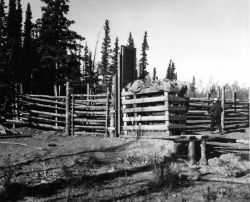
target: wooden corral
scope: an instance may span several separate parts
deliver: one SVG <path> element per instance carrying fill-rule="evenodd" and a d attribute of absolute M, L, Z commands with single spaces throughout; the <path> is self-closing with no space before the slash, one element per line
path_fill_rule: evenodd
<path fill-rule="evenodd" d="M 146 89 L 138 93 L 133 93 L 129 91 L 122 91 L 122 106 L 123 118 L 122 116 L 123 124 L 122 128 L 123 132 L 123 136 L 141 137 L 148 138 L 157 138 L 170 136 L 175 135 L 179 135 L 185 130 L 186 126 L 186 116 L 185 114 L 187 109 L 186 105 L 187 99 L 183 97 L 178 97 L 178 92 L 174 91 L 170 92 L 162 91 L 154 91 Z"/>
<path fill-rule="evenodd" d="M 74 94 L 68 82 L 65 86 L 66 92 L 64 96 L 34 95 L 30 94 L 26 95 L 18 94 L 13 100 L 10 111 L 8 111 L 6 118 L 6 124 L 12 124 L 14 128 L 18 124 L 56 130 L 65 131 L 66 135 L 81 134 L 104 135 L 108 136 L 108 128 L 109 130 L 109 136 L 112 137 L 119 135 L 123 137 L 164 138 L 185 133 L 187 134 L 202 131 L 209 131 L 211 122 L 210 117 L 207 112 L 212 101 L 209 97 L 205 98 L 190 98 L 178 97 L 178 91 L 172 91 L 168 92 L 160 91 L 153 91 L 146 88 L 138 93 L 133 93 L 129 91 L 123 91 L 121 94 L 121 105 L 120 109 L 116 109 L 115 102 L 118 98 L 117 93 L 117 89 L 112 87 L 112 92 L 107 91 L 106 93 L 98 94 Z M 249 102 L 238 100 L 235 91 L 231 99 L 225 99 L 225 88 L 221 90 L 220 100 L 223 110 L 221 118 L 221 124 L 224 131 L 243 129 L 249 127 Z M 121 133 L 117 133 L 119 125 L 121 125 Z M 121 121 L 117 124 L 119 117 L 119 111 L 121 115 Z"/>
<path fill-rule="evenodd" d="M 223 110 L 221 117 L 221 123 L 223 130 L 228 131 L 238 129 L 243 129 L 249 127 L 249 101 L 239 101 L 237 98 L 237 94 L 234 92 L 232 99 L 225 99 L 225 89 L 223 88 L 221 93 L 220 100 Z M 208 98 L 190 98 L 189 109 L 187 115 L 187 126 L 186 133 L 192 132 L 196 132 L 210 130 L 210 126 L 211 120 L 210 116 L 206 113 L 208 110 L 211 103 L 212 105 L 212 99 Z"/>
<path fill-rule="evenodd" d="M 33 95 L 32 94 L 24 95 L 19 95 L 17 101 L 16 108 L 12 111 L 12 115 L 11 119 L 7 119 L 6 121 L 13 124 L 14 127 L 16 123 L 17 124 L 23 124 L 31 126 L 49 129 L 64 131 L 68 135 L 79 134 L 83 134 L 106 135 L 108 126 L 109 100 L 109 92 L 102 94 L 90 95 L 92 94 L 74 94 L 70 93 L 70 86 L 68 82 L 66 85 L 66 95 L 64 96 Z"/>

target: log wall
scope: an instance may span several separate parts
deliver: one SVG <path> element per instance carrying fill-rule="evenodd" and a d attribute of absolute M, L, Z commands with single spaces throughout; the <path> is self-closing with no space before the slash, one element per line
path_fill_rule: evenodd
<path fill-rule="evenodd" d="M 7 123 L 11 123 L 14 125 L 19 124 L 54 130 L 65 131 L 66 135 L 81 134 L 106 135 L 109 122 L 108 110 L 109 104 L 109 92 L 104 94 L 91 95 L 85 94 L 66 94 L 66 96 L 58 96 L 36 95 L 28 94 L 30 95 L 19 95 L 11 116 L 7 119 Z"/>
<path fill-rule="evenodd" d="M 123 116 L 122 118 L 123 124 L 122 128 L 124 136 L 149 137 L 159 138 L 174 135 L 178 135 L 185 130 L 186 126 L 186 98 L 180 97 L 177 96 L 177 92 L 154 92 L 145 90 L 137 94 L 130 92 L 122 91 L 122 112 Z"/>

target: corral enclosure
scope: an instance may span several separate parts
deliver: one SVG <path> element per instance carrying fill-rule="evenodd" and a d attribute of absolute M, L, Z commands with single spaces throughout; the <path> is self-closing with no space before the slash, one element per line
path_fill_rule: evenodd
<path fill-rule="evenodd" d="M 118 117 L 117 111 L 114 110 L 114 105 L 112 102 L 112 95 L 111 90 L 101 94 L 72 94 L 68 88 L 68 93 L 64 96 L 32 95 L 17 95 L 11 111 L 7 115 L 6 123 L 12 123 L 13 125 L 20 124 L 33 126 L 48 129 L 64 131 L 69 135 L 76 134 L 88 134 L 109 136 L 113 136 L 115 131 L 114 128 L 118 127 L 114 119 Z M 184 132 L 191 133 L 202 131 L 206 131 L 210 129 L 210 116 L 205 114 L 212 102 L 212 98 L 187 98 L 178 96 L 178 91 L 172 91 L 168 92 L 160 91 L 154 91 L 147 89 L 138 93 L 134 93 L 124 89 L 121 94 L 122 100 L 121 113 L 121 133 L 115 136 L 131 136 L 138 137 L 159 138 L 174 135 L 179 135 Z M 222 90 L 221 101 L 224 110 L 222 114 L 222 126 L 225 131 L 243 129 L 249 127 L 249 105 L 248 101 L 239 101 L 236 94 L 231 100 L 227 99 L 223 99 L 223 92 Z"/>

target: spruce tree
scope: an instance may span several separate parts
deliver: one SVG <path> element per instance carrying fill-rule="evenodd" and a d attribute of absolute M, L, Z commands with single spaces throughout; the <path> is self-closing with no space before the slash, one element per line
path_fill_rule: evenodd
<path fill-rule="evenodd" d="M 109 70 L 109 75 L 111 76 L 115 74 L 117 72 L 118 68 L 118 64 L 119 50 L 119 41 L 118 37 L 116 37 L 114 45 L 114 49 L 112 51 L 111 60 L 111 64 Z"/>
<path fill-rule="evenodd" d="M 21 59 L 22 33 L 22 14 L 21 1 L 19 0 L 9 0 L 9 8 L 7 20 L 7 32 L 8 48 L 7 52 L 8 66 L 8 72 L 11 76 L 11 80 L 16 82 L 20 81 L 21 65 Z"/>
<path fill-rule="evenodd" d="M 109 63 L 111 48 L 110 50 L 111 45 L 110 32 L 110 24 L 109 20 L 107 20 L 105 21 L 104 30 L 104 37 L 102 45 L 102 49 L 101 54 L 102 52 L 101 65 L 101 72 L 100 72 L 103 77 L 103 84 L 106 84 L 107 78 L 108 68 L 110 64 Z"/>
<path fill-rule="evenodd" d="M 172 62 L 171 71 L 171 80 L 177 80 L 177 73 L 175 72 L 176 68 L 175 69 L 175 64 L 176 63 Z"/>
<path fill-rule="evenodd" d="M 175 71 L 176 67 L 175 69 L 175 64 L 171 59 L 167 69 L 166 79 L 168 79 L 172 81 L 175 80 L 177 80 L 177 73 Z"/>
<path fill-rule="evenodd" d="M 155 66 L 153 70 L 153 75 L 152 80 L 154 81 L 158 79 L 157 77 L 157 73 L 156 68 Z"/>
<path fill-rule="evenodd" d="M 82 74 L 83 72 L 83 77 L 85 81 L 89 79 L 86 77 L 88 77 L 87 73 L 89 69 L 89 50 L 87 45 L 86 43 L 84 49 L 83 64 L 83 68 L 82 72 L 83 70 Z"/>
<path fill-rule="evenodd" d="M 149 48 L 147 40 L 147 30 L 144 35 L 144 39 L 142 45 L 142 49 L 141 58 L 139 62 L 139 79 L 144 79 L 147 74 L 147 72 L 146 68 L 148 64 L 147 59 L 147 54 L 146 52 Z"/>
<path fill-rule="evenodd" d="M 6 8 L 4 0 L 0 0 L 0 51 L 0 81 L 2 81 L 3 82 L 6 78 L 6 74 L 7 56 L 7 20 L 5 8 L 6 10 Z"/>
<path fill-rule="evenodd" d="M 23 63 L 22 68 L 23 66 L 22 77 L 23 89 L 24 93 L 29 93 L 31 89 L 31 76 L 32 68 L 34 65 L 34 55 L 35 57 L 34 51 L 32 35 L 32 27 L 33 25 L 31 20 L 32 18 L 32 14 L 30 5 L 29 3 L 27 4 L 26 15 L 24 25 L 24 32 L 23 51 Z"/>
<path fill-rule="evenodd" d="M 132 34 L 130 31 L 128 41 L 128 45 L 126 46 L 133 48 L 134 48 L 134 40 L 132 36 Z"/>
<path fill-rule="evenodd" d="M 53 93 L 53 86 L 55 82 L 64 82 L 68 79 L 80 79 L 80 63 L 81 57 L 78 53 L 80 48 L 82 48 L 79 42 L 85 38 L 79 35 L 75 31 L 70 30 L 70 26 L 75 23 L 74 21 L 68 20 L 66 16 L 69 11 L 69 0 L 41 0 L 45 5 L 42 10 L 41 26 L 39 36 L 39 44 L 40 66 L 39 73 L 42 80 L 43 89 L 43 93 Z"/>
<path fill-rule="evenodd" d="M 190 89 L 190 93 L 192 97 L 196 97 L 196 83 L 195 78 L 193 75 L 192 82 L 191 82 L 189 87 Z"/>
<path fill-rule="evenodd" d="M 167 70 L 166 79 L 172 80 L 171 77 L 171 72 L 172 64 L 172 60 L 170 60 Z"/>

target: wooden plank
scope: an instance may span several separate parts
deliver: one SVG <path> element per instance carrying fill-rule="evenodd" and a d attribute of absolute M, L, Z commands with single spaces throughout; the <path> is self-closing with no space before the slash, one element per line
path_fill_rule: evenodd
<path fill-rule="evenodd" d="M 127 113 L 131 113 L 146 112 L 158 112 L 168 110 L 168 107 L 166 106 L 155 106 L 151 107 L 138 107 L 128 108 L 124 109 L 124 112 Z"/>
<path fill-rule="evenodd" d="M 97 126 L 89 125 L 75 125 L 74 127 L 77 129 L 94 129 L 92 130 L 97 129 L 103 129 L 104 131 L 105 127 L 106 126 L 95 125 Z"/>
<path fill-rule="evenodd" d="M 97 103 L 100 104 L 98 103 L 105 104 L 107 101 L 107 99 L 97 99 L 93 100 L 75 100 L 75 103 L 78 104 L 84 104 L 93 103 Z"/>
<path fill-rule="evenodd" d="M 35 110 L 30 110 L 30 112 L 36 114 L 40 114 L 50 116 L 57 117 L 55 116 L 65 118 L 65 114 L 57 113 L 47 112 Z"/>
<path fill-rule="evenodd" d="M 75 110 L 83 110 L 94 111 L 98 111 L 102 110 L 105 111 L 106 110 L 106 106 L 90 106 L 76 105 L 75 103 Z"/>
<path fill-rule="evenodd" d="M 105 111 L 106 110 L 106 106 L 89 106 L 75 105 L 75 110 L 82 110 L 80 109 L 85 110 L 96 111 L 101 110 Z"/>
<path fill-rule="evenodd" d="M 165 125 L 137 125 L 127 126 L 123 126 L 123 130 L 168 130 L 168 126 L 164 124 Z"/>
<path fill-rule="evenodd" d="M 29 94 L 26 94 L 18 96 L 21 98 L 25 97 L 26 98 L 41 98 L 56 99 L 60 99 L 58 98 L 62 99 L 66 99 L 66 97 L 64 96 L 55 96 L 43 95 Z"/>
<path fill-rule="evenodd" d="M 104 111 L 80 111 L 76 110 L 75 113 L 75 114 L 80 115 L 92 115 L 101 116 L 105 116 L 106 114 L 106 112 Z"/>
<path fill-rule="evenodd" d="M 145 103 L 160 102 L 166 101 L 166 98 L 163 96 L 158 96 L 160 97 L 143 98 L 136 99 L 124 100 L 123 99 L 122 104 L 134 104 Z"/>
<path fill-rule="evenodd" d="M 43 102 L 52 104 L 56 104 L 65 105 L 65 102 L 51 100 L 43 99 L 35 98 L 27 97 L 27 100 L 34 102 L 35 101 L 39 102 Z"/>
<path fill-rule="evenodd" d="M 89 122 L 98 123 L 96 122 L 101 123 L 106 123 L 106 120 L 91 119 L 83 118 L 75 118 L 74 121 L 77 122 Z"/>
<path fill-rule="evenodd" d="M 210 120 L 201 120 L 197 119 L 199 120 L 187 120 L 187 124 L 189 124 L 192 123 L 190 124 L 194 123 L 198 124 L 209 123 L 212 121 Z"/>
<path fill-rule="evenodd" d="M 134 93 L 130 91 L 122 91 L 122 96 L 126 96 L 135 95 L 140 94 L 138 95 L 145 94 L 155 94 L 164 92 L 164 90 L 160 89 L 158 90 L 160 91 L 153 91 L 150 89 L 143 89 L 143 90 L 137 93 Z"/>
<path fill-rule="evenodd" d="M 226 125 L 225 129 L 232 129 L 245 128 L 249 127 L 249 124 L 234 124 L 232 125 Z"/>
<path fill-rule="evenodd" d="M 165 115 L 163 116 L 142 116 L 138 117 L 140 116 L 136 117 L 123 117 L 123 121 L 126 122 L 133 121 L 131 122 L 138 121 L 165 121 L 166 119 Z"/>
<path fill-rule="evenodd" d="M 46 108 L 49 109 L 47 108 L 58 110 L 65 110 L 65 108 L 56 106 L 49 105 L 36 103 L 32 102 L 32 103 L 25 101 L 23 101 L 24 106 L 25 105 L 29 104 L 31 108 L 32 107 L 41 107 Z"/>
<path fill-rule="evenodd" d="M 131 113 L 146 112 L 157 112 L 174 111 L 186 111 L 186 106 L 170 106 L 168 107 L 163 105 L 161 106 L 144 107 L 137 107 L 129 108 L 125 108 L 123 112 L 127 113 Z"/>
<path fill-rule="evenodd" d="M 45 118 L 32 116 L 30 118 L 32 121 L 33 122 L 34 120 L 39 121 L 44 121 L 50 123 L 63 123 L 61 124 L 65 123 L 65 121 L 57 120 L 56 120 Z M 28 118 L 24 118 L 24 120 L 28 121 L 30 119 Z"/>
<path fill-rule="evenodd" d="M 90 94 L 74 94 L 75 98 L 78 99 L 80 98 L 78 97 L 82 98 L 80 97 L 94 97 L 92 98 L 101 97 L 105 97 L 108 95 L 106 94 L 98 94 L 94 95 Z"/>
<path fill-rule="evenodd" d="M 245 121 L 239 120 L 241 121 L 226 121 L 225 124 L 226 125 L 241 124 L 246 124 L 250 122 L 247 120 L 243 120 Z"/>

